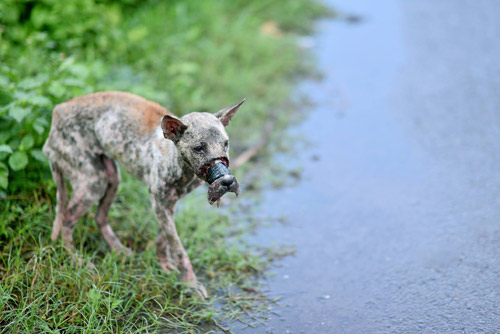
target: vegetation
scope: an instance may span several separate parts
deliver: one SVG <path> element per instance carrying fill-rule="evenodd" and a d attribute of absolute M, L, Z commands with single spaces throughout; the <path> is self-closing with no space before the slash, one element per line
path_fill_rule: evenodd
<path fill-rule="evenodd" d="M 40 150 L 49 131 L 51 111 L 55 104 L 79 95 L 102 90 L 118 90 L 129 91 L 158 102 L 179 115 L 192 111 L 214 111 L 247 97 L 248 103 L 229 128 L 234 156 L 246 146 L 259 139 L 259 132 L 272 110 L 285 111 L 285 103 L 293 85 L 293 78 L 310 70 L 296 43 L 296 36 L 309 30 L 313 19 L 326 10 L 314 1 L 226 0 L 212 1 L 106 0 L 5 0 L 0 2 L 0 199 L 0 327 L 9 332 L 155 332 L 160 328 L 175 328 L 194 333 L 202 323 L 217 324 L 217 319 L 235 316 L 250 307 L 248 302 L 260 300 L 253 277 L 261 272 L 270 258 L 244 244 L 242 224 L 229 223 L 228 215 L 208 208 L 201 191 L 184 200 L 176 221 L 180 235 L 197 272 L 213 297 L 207 302 L 188 295 L 176 276 L 163 273 L 156 262 L 153 241 L 155 237 L 156 222 L 151 211 L 146 188 L 124 173 L 118 197 L 110 212 L 111 223 L 123 241 L 137 252 L 130 259 L 109 252 L 90 214 L 83 218 L 75 232 L 75 243 L 79 248 L 77 261 L 59 244 L 52 244 L 49 238 L 55 200 L 55 190 L 46 159 Z"/>

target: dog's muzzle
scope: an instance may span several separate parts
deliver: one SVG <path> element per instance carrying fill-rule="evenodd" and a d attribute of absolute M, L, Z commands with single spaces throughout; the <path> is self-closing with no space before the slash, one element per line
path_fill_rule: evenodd
<path fill-rule="evenodd" d="M 208 196 L 208 200 L 211 205 L 217 202 L 218 206 L 220 205 L 220 199 L 225 193 L 230 192 L 235 193 L 237 197 L 239 193 L 239 184 L 237 180 L 230 172 L 226 165 L 222 162 L 218 162 L 213 165 L 207 170 L 207 182 L 209 183 Z"/>

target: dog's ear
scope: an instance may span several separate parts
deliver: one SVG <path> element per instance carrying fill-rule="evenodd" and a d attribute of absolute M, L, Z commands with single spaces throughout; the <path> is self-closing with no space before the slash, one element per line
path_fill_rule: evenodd
<path fill-rule="evenodd" d="M 165 115 L 161 122 L 161 127 L 163 131 L 164 137 L 171 140 L 176 144 L 182 136 L 187 127 L 181 120 L 174 116 L 169 115 Z"/>
<path fill-rule="evenodd" d="M 220 110 L 220 111 L 216 112 L 215 115 L 221 122 L 224 126 L 226 126 L 230 123 L 231 119 L 239 108 L 244 103 L 246 99 L 243 99 L 242 101 L 238 103 Z"/>

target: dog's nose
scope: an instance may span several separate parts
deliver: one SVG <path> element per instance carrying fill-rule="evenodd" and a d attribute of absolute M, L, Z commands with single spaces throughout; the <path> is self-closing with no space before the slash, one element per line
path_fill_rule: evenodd
<path fill-rule="evenodd" d="M 227 174 L 222 177 L 221 184 L 227 187 L 229 187 L 233 184 L 235 177 L 232 175 Z"/>

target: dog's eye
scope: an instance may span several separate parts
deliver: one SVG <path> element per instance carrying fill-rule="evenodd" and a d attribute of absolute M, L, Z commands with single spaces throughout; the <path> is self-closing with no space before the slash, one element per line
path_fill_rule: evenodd
<path fill-rule="evenodd" d="M 197 145 L 199 146 L 196 146 L 192 148 L 194 152 L 199 153 L 203 153 L 204 150 L 202 145 Z"/>
<path fill-rule="evenodd" d="M 229 146 L 229 142 L 227 141 L 225 141 L 224 146 L 224 150 L 227 151 Z"/>

